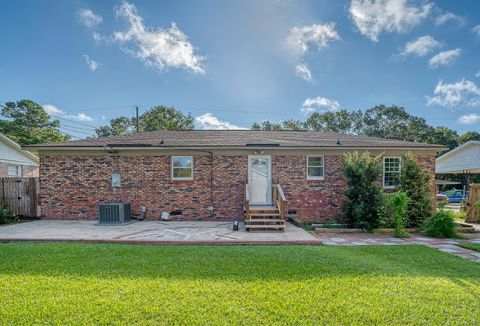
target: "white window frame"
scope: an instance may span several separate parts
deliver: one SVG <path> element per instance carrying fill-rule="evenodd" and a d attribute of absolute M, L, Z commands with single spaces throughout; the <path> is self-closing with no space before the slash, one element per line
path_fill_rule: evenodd
<path fill-rule="evenodd" d="M 324 155 L 307 155 L 306 164 L 306 172 L 307 180 L 324 180 L 325 172 L 325 160 Z M 321 167 L 319 166 L 309 166 L 309 158 L 311 157 L 321 157 L 322 159 L 322 176 L 309 176 L 309 167 Z"/>
<path fill-rule="evenodd" d="M 194 157 L 191 155 L 174 155 L 176 156 L 171 156 L 171 179 L 174 180 L 193 180 L 194 178 Z M 191 159 L 192 164 L 191 168 L 192 174 L 191 172 L 191 177 L 175 177 L 174 174 L 174 159 L 177 158 L 184 158 L 182 157 L 186 157 Z"/>
<path fill-rule="evenodd" d="M 7 175 L 10 177 L 21 177 L 22 172 L 21 167 L 20 165 L 8 165 L 7 168 Z M 15 168 L 16 173 L 14 174 L 10 174 L 10 170 L 11 168 Z"/>
<path fill-rule="evenodd" d="M 386 159 L 399 159 L 399 172 L 398 170 L 399 175 L 400 175 L 402 167 L 402 160 L 401 156 L 384 156 L 383 159 L 383 167 L 382 180 L 383 188 L 386 189 L 394 189 L 398 187 L 399 185 L 400 184 L 396 185 L 390 186 L 385 185 L 385 176 L 386 172 L 385 167 L 385 163 Z"/>

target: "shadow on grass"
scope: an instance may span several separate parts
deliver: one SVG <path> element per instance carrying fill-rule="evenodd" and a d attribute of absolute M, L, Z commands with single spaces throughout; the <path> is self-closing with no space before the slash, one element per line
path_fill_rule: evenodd
<path fill-rule="evenodd" d="M 0 275 L 45 275 L 49 276 L 64 275 L 107 278 L 124 277 L 138 277 L 172 279 L 231 279 L 239 282 L 244 281 L 268 279 L 277 280 L 302 280 L 316 278 L 343 276 L 381 275 L 392 276 L 398 275 L 411 276 L 458 278 L 480 281 L 480 264 L 466 260 L 419 245 L 406 245 L 391 247 L 376 247 L 372 246 L 356 247 L 310 246 L 157 246 L 101 244 L 55 243 L 8 243 L 0 245 Z"/>

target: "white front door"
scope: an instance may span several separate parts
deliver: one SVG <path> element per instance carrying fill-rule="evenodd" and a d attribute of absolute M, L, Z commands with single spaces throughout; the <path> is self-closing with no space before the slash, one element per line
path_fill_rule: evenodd
<path fill-rule="evenodd" d="M 265 155 L 253 155 L 248 157 L 248 179 L 250 198 L 250 205 L 271 205 L 271 190 L 272 192 L 271 183 L 271 156 Z"/>

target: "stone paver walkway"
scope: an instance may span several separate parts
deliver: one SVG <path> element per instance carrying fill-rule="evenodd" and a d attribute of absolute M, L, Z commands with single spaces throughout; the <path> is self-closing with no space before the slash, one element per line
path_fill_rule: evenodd
<path fill-rule="evenodd" d="M 393 237 L 389 235 L 377 235 L 361 233 L 348 234 L 319 233 L 315 235 L 321 240 L 324 245 L 349 246 L 359 246 L 370 245 L 389 246 L 413 244 L 420 244 L 467 259 L 480 262 L 480 252 L 474 251 L 457 246 L 457 244 L 464 243 L 476 243 L 480 244 L 480 234 L 471 235 L 472 239 L 467 240 L 443 239 L 432 238 L 421 235 L 413 235 L 409 238 L 405 238 L 401 239 Z"/>

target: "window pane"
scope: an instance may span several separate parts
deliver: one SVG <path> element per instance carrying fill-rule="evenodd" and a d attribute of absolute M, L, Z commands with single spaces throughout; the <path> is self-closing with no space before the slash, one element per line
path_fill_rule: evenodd
<path fill-rule="evenodd" d="M 311 177 L 323 177 L 323 167 L 309 167 L 308 170 L 308 176 Z"/>
<path fill-rule="evenodd" d="M 176 167 L 187 168 L 191 168 L 192 166 L 192 157 L 190 156 L 175 156 L 177 157 L 173 157 L 173 166 Z"/>
<path fill-rule="evenodd" d="M 8 176 L 20 176 L 20 166 L 8 166 L 7 168 L 7 172 Z"/>
<path fill-rule="evenodd" d="M 384 158 L 384 186 L 387 187 L 394 187 L 399 185 L 401 168 L 401 162 L 399 157 L 387 157 L 389 158 Z"/>
<path fill-rule="evenodd" d="M 315 157 L 311 156 L 313 157 L 308 157 L 308 166 L 323 166 L 323 157 L 319 156 Z"/>
<path fill-rule="evenodd" d="M 176 178 L 191 178 L 192 176 L 192 169 L 190 168 L 174 168 L 173 171 L 173 177 Z"/>

